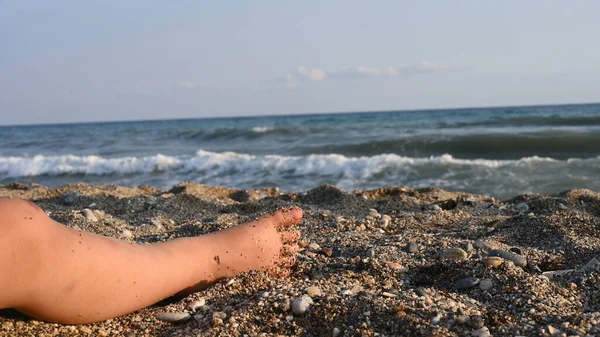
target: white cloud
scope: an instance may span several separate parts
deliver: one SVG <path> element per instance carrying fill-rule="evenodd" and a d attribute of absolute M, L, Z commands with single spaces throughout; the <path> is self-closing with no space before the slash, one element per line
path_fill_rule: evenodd
<path fill-rule="evenodd" d="M 385 67 L 371 67 L 362 65 L 354 67 L 343 66 L 335 71 L 327 71 L 321 68 L 307 68 L 304 66 L 298 66 L 293 73 L 286 75 L 283 81 L 288 87 L 292 88 L 296 86 L 299 81 L 322 81 L 328 79 L 347 79 L 370 78 L 390 78 L 408 76 L 454 69 L 460 69 L 460 68 L 425 60 L 415 65 L 395 67 L 391 66 Z"/>
<path fill-rule="evenodd" d="M 184 81 L 181 81 L 176 84 L 179 86 L 188 89 L 192 89 L 196 87 L 196 86 L 192 81 L 188 80 Z"/>

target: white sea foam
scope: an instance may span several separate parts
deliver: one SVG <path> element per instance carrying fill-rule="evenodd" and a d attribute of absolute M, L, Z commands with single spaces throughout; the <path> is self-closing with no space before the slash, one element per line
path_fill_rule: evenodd
<path fill-rule="evenodd" d="M 134 157 L 106 158 L 94 155 L 88 156 L 65 155 L 59 156 L 50 156 L 38 155 L 30 157 L 0 157 L 0 176 L 13 178 L 46 175 L 80 174 L 90 175 L 129 174 L 172 171 L 187 172 L 206 172 L 213 171 L 213 175 L 229 172 L 249 172 L 267 170 L 273 173 L 290 173 L 298 175 L 318 175 L 354 178 L 367 177 L 388 169 L 398 169 L 430 166 L 459 167 L 463 166 L 493 168 L 555 162 L 560 162 L 550 158 L 543 158 L 535 156 L 514 160 L 458 159 L 448 154 L 423 158 L 406 157 L 393 154 L 384 154 L 368 157 L 348 157 L 338 154 L 316 154 L 305 156 L 266 155 L 262 156 L 229 152 L 213 152 L 201 150 L 190 156 L 168 156 L 160 154 L 138 158 Z M 581 161 L 582 160 L 572 159 L 563 163 Z"/>
<path fill-rule="evenodd" d="M 274 127 L 262 126 L 258 126 L 256 127 L 252 127 L 252 129 L 251 130 L 256 133 L 265 133 L 271 131 L 275 129 Z"/>

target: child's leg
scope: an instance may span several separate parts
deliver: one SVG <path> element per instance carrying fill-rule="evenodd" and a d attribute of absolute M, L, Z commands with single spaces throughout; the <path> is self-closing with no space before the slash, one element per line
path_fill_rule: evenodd
<path fill-rule="evenodd" d="M 294 261 L 294 255 L 298 248 L 295 242 L 299 237 L 299 232 L 295 230 L 277 231 L 299 223 L 303 212 L 297 207 L 287 210 L 281 210 L 248 223 L 218 232 L 197 237 L 176 239 L 168 242 L 149 245 L 140 245 L 75 230 L 55 222 L 33 204 L 19 199 L 0 199 L 0 308 L 11 307 L 39 319 L 62 323 L 85 323 L 99 321 L 129 313 L 157 302 L 179 292 L 191 289 L 200 289 L 224 277 L 230 277 L 249 270 L 263 270 L 283 276 Z"/>

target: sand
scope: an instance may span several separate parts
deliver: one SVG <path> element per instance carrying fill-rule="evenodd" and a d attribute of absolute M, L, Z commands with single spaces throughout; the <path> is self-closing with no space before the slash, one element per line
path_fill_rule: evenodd
<path fill-rule="evenodd" d="M 485 196 L 448 192 L 436 188 L 420 189 L 393 187 L 364 191 L 345 191 L 332 186 L 323 186 L 304 193 L 281 193 L 276 188 L 244 191 L 182 182 L 168 191 L 145 186 L 133 188 L 119 186 L 75 184 L 53 189 L 38 185 L 13 184 L 0 187 L 0 195 L 24 198 L 35 202 L 54 219 L 68 226 L 108 236 L 145 244 L 201 234 L 233 226 L 282 206 L 297 205 L 304 209 L 305 218 L 298 227 L 302 232 L 302 250 L 290 276 L 286 278 L 273 278 L 259 272 L 247 273 L 181 299 L 173 299 L 122 317 L 95 324 L 69 326 L 37 321 L 9 310 L 0 311 L 0 336 L 292 336 L 349 336 L 487 336 L 486 331 L 495 336 L 570 336 L 600 335 L 600 267 L 593 258 L 600 260 L 600 194 L 587 190 L 572 190 L 553 195 L 523 195 L 504 201 Z M 154 316 L 162 312 L 189 312 L 193 318 L 181 323 L 162 322 Z M 294 315 L 290 308 L 293 302 L 308 292 L 312 301 L 304 315 Z M 488 254 L 495 249 L 511 255 L 514 262 L 506 259 L 496 268 L 486 266 Z M 564 274 L 547 272 L 568 269 L 573 271 Z M 524 258 L 527 265 L 518 266 Z"/>

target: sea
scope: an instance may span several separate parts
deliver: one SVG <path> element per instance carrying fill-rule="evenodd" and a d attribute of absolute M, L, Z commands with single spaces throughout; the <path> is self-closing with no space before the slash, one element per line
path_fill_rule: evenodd
<path fill-rule="evenodd" d="M 64 124 L 0 126 L 0 185 L 14 182 L 41 184 L 52 187 L 78 182 L 132 186 L 146 185 L 167 189 L 183 181 L 245 189 L 278 186 L 282 192 L 302 192 L 328 183 L 347 190 L 370 189 L 386 186 L 437 187 L 452 191 L 463 191 L 506 199 L 525 193 L 556 193 L 567 189 L 582 188 L 600 191 L 600 104 L 478 108 L 434 110 L 369 112 L 193 119 L 181 119 Z"/>

